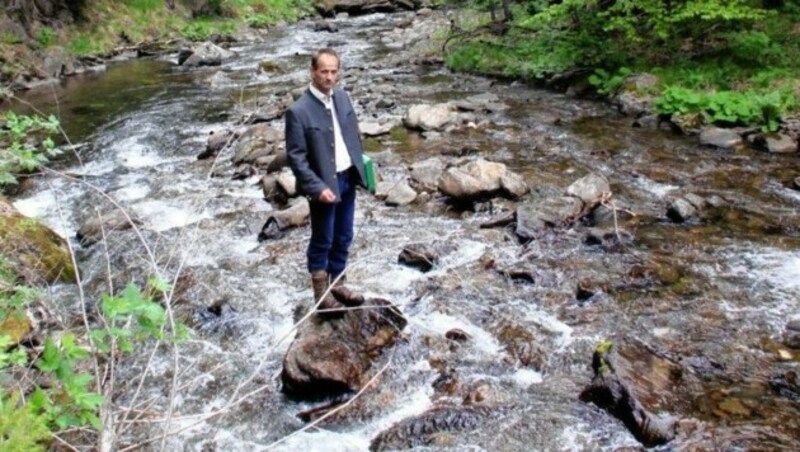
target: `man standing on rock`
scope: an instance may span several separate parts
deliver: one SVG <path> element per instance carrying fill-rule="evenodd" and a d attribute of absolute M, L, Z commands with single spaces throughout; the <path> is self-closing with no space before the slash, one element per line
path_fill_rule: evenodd
<path fill-rule="evenodd" d="M 301 97 L 289 108 L 285 115 L 286 149 L 290 166 L 297 180 L 298 190 L 309 198 L 310 206 L 311 238 L 307 250 L 307 267 L 311 275 L 312 286 L 316 303 L 326 291 L 330 282 L 338 279 L 337 286 L 343 283 L 349 248 L 354 235 L 355 191 L 356 185 L 364 186 L 366 181 L 358 123 L 350 98 L 343 89 L 335 87 L 339 77 L 340 61 L 338 54 L 332 49 L 327 48 L 317 51 L 312 57 L 310 70 L 311 84 Z M 320 303 L 320 309 L 335 309 L 343 306 L 329 293 Z"/>

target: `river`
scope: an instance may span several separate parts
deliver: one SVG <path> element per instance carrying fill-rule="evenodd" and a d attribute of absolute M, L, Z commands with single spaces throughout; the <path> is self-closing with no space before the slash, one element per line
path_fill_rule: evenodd
<path fill-rule="evenodd" d="M 697 139 L 658 129 L 636 128 L 609 106 L 511 82 L 449 72 L 443 68 L 410 63 L 434 19 L 418 19 L 410 29 L 394 29 L 413 15 L 377 15 L 336 19 L 337 33 L 315 32 L 308 22 L 273 29 L 261 39 L 233 44 L 237 56 L 219 68 L 182 69 L 169 58 L 114 63 L 102 74 L 74 80 L 26 98 L 44 110 L 58 113 L 81 158 L 69 157 L 54 167 L 67 176 L 39 175 L 13 204 L 74 241 L 86 290 L 93 295 L 131 280 L 141 282 L 154 266 L 169 280 L 179 273 L 184 289 L 174 303 L 180 318 L 195 328 L 192 338 L 178 345 L 178 370 L 165 347 L 126 359 L 118 377 L 118 405 L 136 404 L 143 414 L 118 440 L 121 448 L 161 435 L 173 377 L 178 371 L 168 450 L 366 450 L 377 433 L 436 406 L 459 406 L 464 398 L 484 393 L 499 408 L 475 427 L 440 432 L 415 445 L 440 450 L 616 450 L 641 446 L 621 422 L 577 397 L 591 379 L 591 350 L 607 336 L 653 351 L 684 369 L 684 380 L 661 382 L 657 359 L 637 360 L 643 380 L 653 378 L 648 407 L 696 423 L 666 448 L 800 448 L 800 391 L 777 391 L 771 381 L 797 371 L 800 354 L 780 344 L 788 320 L 796 318 L 800 304 L 800 193 L 786 184 L 800 173 L 800 158 L 745 149 L 730 151 L 699 146 Z M 256 176 L 233 181 L 232 155 L 224 152 L 217 161 L 197 159 L 210 132 L 228 128 L 259 103 L 269 103 L 308 82 L 308 54 L 328 44 L 341 51 L 344 79 L 362 119 L 403 114 L 412 104 L 460 99 L 492 92 L 508 107 L 475 118 L 478 123 L 449 132 L 420 134 L 397 128 L 389 135 L 366 141 L 386 179 L 404 177 L 413 162 L 441 154 L 476 155 L 503 163 L 526 178 L 534 198 L 558 195 L 577 179 L 593 171 L 608 177 L 616 201 L 636 215 L 623 223 L 634 239 L 624 246 L 586 245 L 588 224 L 577 223 L 521 244 L 510 229 L 480 229 L 491 213 L 453 210 L 436 198 L 425 204 L 390 208 L 362 191 L 356 216 L 358 230 L 347 277 L 354 288 L 390 299 L 409 317 L 402 340 L 372 371 L 390 364 L 361 402 L 326 423 L 306 431 L 296 414 L 316 404 L 288 401 L 279 390 L 280 362 L 290 343 L 294 307 L 312 298 L 304 261 L 307 228 L 291 230 L 282 239 L 259 243 L 256 237 L 271 207 L 264 199 Z M 130 230 L 109 233 L 108 243 L 82 248 L 73 237 L 88 218 L 114 210 L 108 196 L 140 220 L 141 238 Z M 723 200 L 700 219 L 677 224 L 665 217 L 670 198 L 689 192 Z M 427 274 L 396 263 L 403 246 L 414 241 L 440 249 L 439 263 Z M 67 320 L 76 318 L 75 287 L 66 285 L 49 290 Z M 487 262 L 528 269 L 535 282 L 514 281 L 491 269 Z M 207 323 L 201 319 L 210 306 L 226 306 L 224 320 Z M 467 343 L 455 343 L 444 336 L 455 327 L 469 334 Z M 261 60 L 276 62 L 286 71 L 273 73 L 257 70 Z M 379 98 L 393 101 L 387 112 L 373 107 Z M 135 383 L 142 374 L 148 376 L 137 399 Z M 591 296 L 575 296 L 579 286 L 589 290 Z M 241 404 L 228 404 L 255 389 Z"/>

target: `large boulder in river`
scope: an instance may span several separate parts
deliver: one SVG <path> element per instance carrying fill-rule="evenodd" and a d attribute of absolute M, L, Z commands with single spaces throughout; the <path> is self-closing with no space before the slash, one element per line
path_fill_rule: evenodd
<path fill-rule="evenodd" d="M 408 127 L 414 129 L 420 129 L 424 131 L 439 130 L 450 123 L 455 120 L 455 114 L 451 105 L 446 103 L 432 105 L 428 104 L 420 104 L 411 106 L 408 112 L 404 118 L 404 124 Z"/>
<path fill-rule="evenodd" d="M 0 255 L 4 256 L 11 271 L 27 284 L 39 286 L 45 286 L 58 281 L 73 282 L 75 277 L 75 271 L 67 243 L 64 239 L 46 226 L 31 218 L 26 217 L 18 212 L 4 197 L 0 196 Z"/>
<path fill-rule="evenodd" d="M 477 159 L 460 166 L 448 168 L 439 179 L 438 187 L 441 192 L 457 202 L 468 202 L 485 197 L 489 197 L 500 194 L 514 198 L 518 197 L 527 192 L 528 188 L 520 176 L 509 171 L 504 164 L 489 161 L 482 159 Z"/>
<path fill-rule="evenodd" d="M 241 135 L 234 145 L 234 151 L 233 164 L 238 165 L 244 163 L 254 163 L 258 160 L 275 154 L 277 148 L 283 141 L 284 137 L 283 132 L 273 128 L 265 123 L 258 123 L 247 128 Z"/>
<path fill-rule="evenodd" d="M 407 323 L 401 312 L 387 300 L 372 298 L 364 301 L 371 309 L 349 310 L 340 317 L 324 321 L 314 314 L 300 324 L 296 338 L 290 346 L 283 360 L 282 391 L 294 399 L 313 400 L 359 390 L 369 379 L 368 372 L 373 362 L 385 348 L 393 344 Z M 340 294 L 333 292 L 337 299 Z"/>
<path fill-rule="evenodd" d="M 179 54 L 178 64 L 186 67 L 199 66 L 218 66 L 224 61 L 234 56 L 234 53 L 218 46 L 210 42 L 204 42 L 191 49 L 182 50 Z"/>

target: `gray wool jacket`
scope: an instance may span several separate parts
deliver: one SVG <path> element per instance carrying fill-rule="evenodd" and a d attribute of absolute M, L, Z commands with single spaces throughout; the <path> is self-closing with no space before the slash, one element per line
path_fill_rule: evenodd
<path fill-rule="evenodd" d="M 339 200 L 340 195 L 336 181 L 336 173 L 333 120 L 330 111 L 325 108 L 324 104 L 308 90 L 288 109 L 285 115 L 285 128 L 286 148 L 289 164 L 297 180 L 298 190 L 315 202 L 325 188 L 330 188 Z M 343 89 L 335 88 L 332 96 L 343 138 L 354 166 L 359 177 L 357 184 L 366 187 L 366 180 L 363 162 L 363 153 L 357 118 L 349 97 Z"/>

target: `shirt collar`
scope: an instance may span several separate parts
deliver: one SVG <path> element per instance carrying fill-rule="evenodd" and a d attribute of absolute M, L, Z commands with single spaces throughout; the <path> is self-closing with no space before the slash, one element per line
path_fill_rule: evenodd
<path fill-rule="evenodd" d="M 332 102 L 333 90 L 331 90 L 331 95 L 326 95 L 318 89 L 312 83 L 308 86 L 312 94 L 326 105 Z"/>

